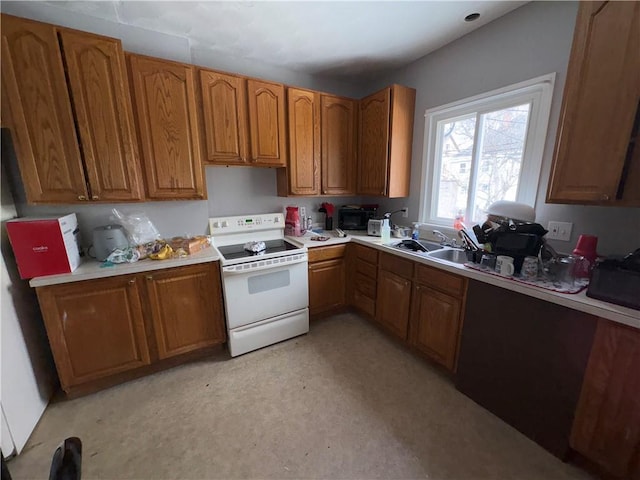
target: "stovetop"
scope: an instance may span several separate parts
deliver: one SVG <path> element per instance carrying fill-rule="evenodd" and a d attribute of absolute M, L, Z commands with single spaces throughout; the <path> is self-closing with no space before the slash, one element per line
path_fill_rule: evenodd
<path fill-rule="evenodd" d="M 217 247 L 219 251 L 225 260 L 230 260 L 246 258 L 257 259 L 265 255 L 273 254 L 295 250 L 301 250 L 301 248 L 283 239 L 265 240 L 266 249 L 260 252 L 253 252 L 245 250 L 244 245 L 246 244 L 238 244 L 222 246 Z"/>

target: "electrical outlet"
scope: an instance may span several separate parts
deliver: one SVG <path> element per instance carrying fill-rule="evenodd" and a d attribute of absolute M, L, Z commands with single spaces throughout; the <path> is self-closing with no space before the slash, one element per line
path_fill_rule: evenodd
<path fill-rule="evenodd" d="M 408 207 L 404 206 L 406 207 L 403 207 L 402 216 L 404 218 L 408 218 Z"/>
<path fill-rule="evenodd" d="M 549 221 L 547 230 L 549 231 L 546 235 L 546 239 L 552 239 L 556 240 L 569 241 L 571 237 L 572 223 L 568 222 Z"/>

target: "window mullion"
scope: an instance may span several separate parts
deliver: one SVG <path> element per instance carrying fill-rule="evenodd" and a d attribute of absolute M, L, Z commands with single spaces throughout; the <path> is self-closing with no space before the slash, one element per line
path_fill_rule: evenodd
<path fill-rule="evenodd" d="M 470 169 L 470 175 L 468 191 L 467 205 L 465 215 L 465 222 L 469 222 L 471 224 L 473 217 L 473 213 L 475 206 L 475 202 L 477 183 L 477 179 L 479 164 L 479 157 L 482 150 L 483 137 L 482 133 L 484 129 L 484 115 L 477 113 L 476 118 L 474 136 L 474 144 L 472 154 Z"/>

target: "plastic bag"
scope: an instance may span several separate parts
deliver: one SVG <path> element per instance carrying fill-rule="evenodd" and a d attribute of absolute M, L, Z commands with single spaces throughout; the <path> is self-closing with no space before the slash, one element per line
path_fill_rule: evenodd
<path fill-rule="evenodd" d="M 160 234 L 154 225 L 144 213 L 137 213 L 125 214 L 113 207 L 112 213 L 121 225 L 123 225 L 128 233 L 131 246 L 132 245 L 140 245 L 155 241 L 156 240 L 161 238 Z"/>

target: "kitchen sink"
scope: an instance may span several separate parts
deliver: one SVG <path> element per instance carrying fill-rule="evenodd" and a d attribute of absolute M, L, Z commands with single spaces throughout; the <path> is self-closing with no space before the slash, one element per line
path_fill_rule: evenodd
<path fill-rule="evenodd" d="M 453 263 L 459 264 L 463 264 L 468 261 L 465 250 L 450 248 L 441 248 L 441 249 L 428 252 L 426 256 L 437 259 L 442 260 Z"/>
<path fill-rule="evenodd" d="M 390 245 L 393 248 L 410 253 L 414 253 L 423 255 L 429 252 L 444 248 L 440 244 L 424 240 L 412 240 L 406 239 Z"/>

